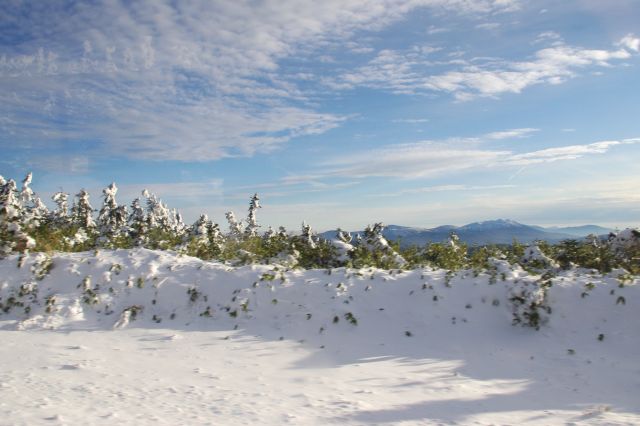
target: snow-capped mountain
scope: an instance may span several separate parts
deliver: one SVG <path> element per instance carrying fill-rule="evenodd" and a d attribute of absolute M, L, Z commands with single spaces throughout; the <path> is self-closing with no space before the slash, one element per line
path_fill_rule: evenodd
<path fill-rule="evenodd" d="M 461 226 L 445 225 L 432 228 L 421 228 L 390 225 L 384 230 L 383 235 L 390 240 L 400 240 L 402 246 L 423 245 L 427 243 L 445 241 L 453 231 L 459 236 L 462 241 L 470 245 L 495 244 L 511 244 L 514 239 L 522 243 L 527 243 L 537 240 L 547 241 L 553 243 L 568 239 L 582 238 L 590 234 L 602 235 L 609 233 L 610 229 L 592 225 L 586 225 L 577 227 L 559 228 L 561 227 L 547 228 L 523 224 L 509 219 L 499 219 L 471 223 Z M 332 239 L 335 235 L 335 231 L 328 231 L 321 234 L 323 238 Z M 353 234 L 362 232 L 356 230 Z"/>

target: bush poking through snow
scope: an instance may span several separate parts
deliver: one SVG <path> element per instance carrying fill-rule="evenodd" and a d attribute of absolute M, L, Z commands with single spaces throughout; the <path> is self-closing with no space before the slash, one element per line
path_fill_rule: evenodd
<path fill-rule="evenodd" d="M 548 321 L 548 315 L 551 314 L 551 308 L 547 302 L 547 290 L 552 285 L 551 280 L 544 280 L 542 279 L 537 282 L 531 282 L 523 280 L 513 284 L 509 289 L 509 301 L 511 302 L 514 325 L 520 324 L 527 327 L 531 327 L 537 330 Z"/>

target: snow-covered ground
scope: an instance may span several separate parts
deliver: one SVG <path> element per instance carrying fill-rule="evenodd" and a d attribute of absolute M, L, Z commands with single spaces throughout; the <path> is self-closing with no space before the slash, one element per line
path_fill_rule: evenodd
<path fill-rule="evenodd" d="M 582 270 L 556 272 L 543 302 L 538 285 L 542 277 L 497 261 L 494 275 L 464 271 L 452 276 L 443 270 L 385 271 L 373 269 L 293 270 L 263 265 L 236 268 L 166 252 L 139 249 L 27 257 L 20 268 L 16 255 L 0 261 L 0 329 L 0 424 L 227 424 L 423 424 L 540 424 L 640 424 L 640 278 L 620 277 L 622 270 L 603 276 Z M 540 329 L 511 325 L 516 311 L 522 320 L 524 309 L 513 300 L 540 301 Z"/>

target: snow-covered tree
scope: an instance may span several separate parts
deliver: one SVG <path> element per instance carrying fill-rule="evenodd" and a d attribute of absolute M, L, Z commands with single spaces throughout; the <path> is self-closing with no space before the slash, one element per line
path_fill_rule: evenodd
<path fill-rule="evenodd" d="M 32 181 L 32 173 L 28 173 L 22 182 L 22 187 L 19 198 L 22 209 L 21 225 L 26 229 L 32 230 L 36 228 L 45 220 L 48 215 L 48 210 L 40 198 L 36 196 L 30 186 Z"/>
<path fill-rule="evenodd" d="M 263 235 L 263 239 L 265 240 L 269 240 L 277 236 L 277 234 L 275 230 L 270 226 L 269 226 L 267 230 Z"/>
<path fill-rule="evenodd" d="M 525 248 L 524 255 L 521 257 L 520 262 L 523 266 L 525 266 L 536 269 L 547 269 L 558 268 L 559 266 L 555 261 L 546 255 L 542 251 L 537 243 L 534 242 Z"/>
<path fill-rule="evenodd" d="M 20 196 L 21 201 L 23 206 L 32 203 L 35 195 L 33 191 L 30 186 L 32 182 L 32 174 L 30 171 L 25 177 L 22 182 L 22 188 Z"/>
<path fill-rule="evenodd" d="M 31 237 L 24 232 L 21 225 L 23 218 L 23 211 L 21 202 L 15 181 L 11 179 L 7 182 L 2 179 L 5 183 L 0 188 L 0 256 L 5 256 L 14 251 L 23 252 L 35 247 L 36 243 Z"/>
<path fill-rule="evenodd" d="M 341 262 L 347 262 L 351 257 L 355 247 L 351 244 L 352 237 L 350 233 L 338 228 L 336 232 L 336 237 L 330 241 L 331 245 L 335 248 L 338 254 L 338 260 Z"/>
<path fill-rule="evenodd" d="M 302 221 L 301 232 L 301 236 L 302 240 L 308 247 L 312 248 L 316 248 L 316 238 L 314 233 L 312 230 L 311 226 L 306 223 L 306 221 Z"/>
<path fill-rule="evenodd" d="M 145 189 L 142 194 L 146 199 L 146 220 L 150 229 L 159 228 L 164 231 L 170 230 L 170 216 L 169 211 L 163 203 L 156 196 Z"/>
<path fill-rule="evenodd" d="M 343 231 L 341 228 L 338 228 L 336 232 L 336 237 L 338 240 L 348 244 L 352 242 L 352 237 L 351 233 Z"/>
<path fill-rule="evenodd" d="M 172 232 L 178 236 L 182 236 L 186 232 L 188 228 L 184 222 L 182 216 L 178 210 L 174 208 L 171 210 L 170 217 L 170 224 Z"/>
<path fill-rule="evenodd" d="M 77 199 L 75 204 L 72 209 L 72 215 L 74 223 L 85 230 L 94 230 L 96 226 L 93 216 L 93 212 L 94 210 L 90 203 L 90 195 L 85 189 L 81 189 L 79 193 L 75 195 Z"/>
<path fill-rule="evenodd" d="M 192 256 L 201 257 L 201 252 L 205 251 L 208 244 L 207 227 L 209 220 L 206 214 L 202 214 L 189 229 L 188 234 L 183 238 L 184 243 L 179 248 L 180 251 Z"/>
<path fill-rule="evenodd" d="M 235 238 L 233 239 L 238 239 L 242 236 L 243 232 L 243 227 L 241 223 L 237 220 L 233 211 L 230 211 L 225 214 L 225 216 L 228 222 L 229 227 L 229 231 L 230 237 Z"/>
<path fill-rule="evenodd" d="M 103 203 L 98 216 L 98 226 L 100 234 L 99 243 L 105 245 L 109 245 L 113 243 L 113 239 L 123 234 L 127 223 L 127 213 L 125 204 L 119 207 L 116 200 L 116 196 L 118 188 L 115 183 L 111 183 L 108 187 L 103 190 Z"/>
<path fill-rule="evenodd" d="M 620 265 L 632 273 L 640 273 L 640 229 L 627 228 L 619 232 L 610 234 L 607 244 L 607 248 Z"/>
<path fill-rule="evenodd" d="M 53 194 L 51 198 L 57 206 L 55 210 L 50 213 L 50 220 L 57 226 L 66 226 L 69 222 L 69 215 L 68 194 L 61 191 Z"/>
<path fill-rule="evenodd" d="M 147 232 L 147 224 L 145 218 L 145 213 L 139 198 L 135 198 L 132 202 L 130 208 L 130 213 L 127 221 L 130 235 L 133 240 L 134 245 L 139 246 L 143 246 L 145 242 L 145 236 Z"/>
<path fill-rule="evenodd" d="M 385 227 L 383 223 L 376 223 L 372 225 L 367 225 L 364 231 L 364 236 L 357 246 L 365 249 L 373 255 L 374 262 L 379 264 L 384 267 L 402 267 L 407 263 L 405 259 L 393 249 L 382 233 Z"/>
<path fill-rule="evenodd" d="M 179 244 L 181 237 L 174 232 L 175 226 L 175 218 L 172 218 L 172 214 L 165 204 L 160 201 L 156 196 L 145 189 L 142 194 L 146 199 L 146 214 L 145 219 L 147 232 L 145 240 L 146 244 L 153 248 L 168 248 Z"/>
<path fill-rule="evenodd" d="M 245 235 L 248 237 L 253 237 L 257 236 L 257 232 L 259 227 L 256 215 L 257 209 L 261 208 L 259 197 L 258 197 L 257 193 L 251 197 L 248 212 L 248 216 L 246 221 L 247 225 L 245 229 Z"/>
<path fill-rule="evenodd" d="M 287 236 L 288 238 L 288 234 L 285 227 L 283 226 L 279 226 L 277 233 L 278 236 L 286 238 Z"/>

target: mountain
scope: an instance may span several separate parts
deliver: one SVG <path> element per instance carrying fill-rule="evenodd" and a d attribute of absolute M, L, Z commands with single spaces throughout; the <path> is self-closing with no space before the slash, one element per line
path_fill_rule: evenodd
<path fill-rule="evenodd" d="M 613 231 L 613 229 L 603 227 L 595 225 L 582 225 L 584 226 L 564 227 L 549 227 L 545 229 L 552 232 L 556 232 L 560 233 L 573 235 L 579 237 L 583 237 L 590 234 L 597 235 L 605 235 Z"/>
<path fill-rule="evenodd" d="M 470 245 L 499 244 L 511 244 L 514 239 L 522 243 L 529 243 L 536 240 L 541 240 L 556 243 L 563 240 L 584 237 L 592 233 L 598 235 L 607 234 L 610 230 L 599 226 L 591 225 L 563 228 L 545 228 L 537 226 L 527 225 L 508 219 L 492 220 L 472 223 L 462 226 L 445 225 L 430 229 L 390 225 L 384 230 L 383 235 L 389 240 L 399 240 L 403 247 L 414 245 L 422 246 L 428 243 L 446 241 L 452 232 L 456 233 L 462 241 Z M 335 231 L 328 231 L 319 235 L 323 238 L 330 239 L 335 238 Z M 356 231 L 351 234 L 362 233 L 362 231 Z"/>

